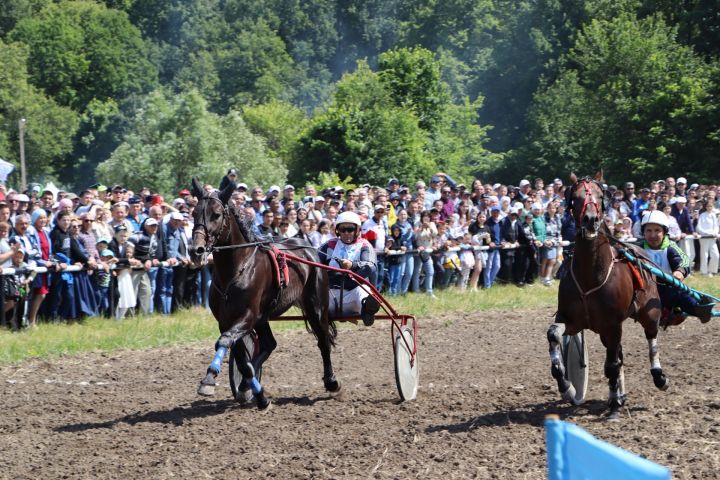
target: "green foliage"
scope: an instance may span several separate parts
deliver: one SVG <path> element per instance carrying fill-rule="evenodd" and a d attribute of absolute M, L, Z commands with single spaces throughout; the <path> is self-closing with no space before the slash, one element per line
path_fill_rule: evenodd
<path fill-rule="evenodd" d="M 400 107 L 408 108 L 418 117 L 420 127 L 428 131 L 433 131 L 440 121 L 449 102 L 449 95 L 447 87 L 441 80 L 439 63 L 435 59 L 432 52 L 422 47 L 412 49 L 400 49 L 385 52 L 379 56 L 378 68 L 381 80 L 390 91 L 395 104 Z"/>
<path fill-rule="evenodd" d="M 126 14 L 89 1 L 70 1 L 49 5 L 33 17 L 21 20 L 9 37 L 30 46 L 29 69 L 33 83 L 42 88 L 60 103 L 81 110 L 94 98 L 103 100 L 113 97 L 122 97 L 134 92 L 141 92 L 153 84 L 157 77 L 157 70 L 146 58 L 147 50 L 138 30 L 130 23 Z"/>
<path fill-rule="evenodd" d="M 6 44 L 0 39 L 0 157 L 19 166 L 18 119 L 25 118 L 25 152 L 28 175 L 28 180 L 52 177 L 57 173 L 55 168 L 56 160 L 72 150 L 72 138 L 79 126 L 79 116 L 68 108 L 57 105 L 53 100 L 48 98 L 38 89 L 30 84 L 27 71 L 28 50 L 26 46 L 16 43 Z"/>
<path fill-rule="evenodd" d="M 567 55 L 568 67 L 555 82 L 539 94 L 532 114 L 534 147 L 538 160 L 533 166 L 538 172 L 548 167 L 553 174 L 571 168 L 588 172 L 601 165 L 612 180 L 635 176 L 648 180 L 670 172 L 693 172 L 694 178 L 709 179 L 717 175 L 712 164 L 717 165 L 717 154 L 707 157 L 699 156 L 696 142 L 707 142 L 709 126 L 701 125 L 712 103 L 710 70 L 691 49 L 678 43 L 675 30 L 656 17 L 639 20 L 629 15 L 623 15 L 612 20 L 592 21 L 578 36 L 577 42 Z M 712 157 L 713 163 L 706 163 Z"/>
<path fill-rule="evenodd" d="M 309 121 L 305 112 L 289 103 L 277 100 L 273 100 L 267 103 L 254 106 L 250 105 L 243 107 L 242 113 L 247 126 L 253 133 L 262 137 L 266 140 L 269 154 L 281 159 L 286 166 L 290 164 L 292 154 L 300 134 L 307 126 Z"/>
<path fill-rule="evenodd" d="M 189 185 L 191 178 L 195 176 L 206 182 L 217 184 L 229 167 L 236 167 L 240 173 L 238 180 L 251 184 L 283 183 L 288 172 L 278 159 L 268 155 L 263 140 L 249 131 L 239 112 L 231 111 L 224 117 L 208 112 L 206 101 L 195 91 L 175 96 L 159 90 L 150 95 L 143 106 L 139 109 L 122 144 L 114 151 L 109 159 L 98 166 L 97 178 L 108 184 L 121 183 L 135 190 L 145 186 L 167 194 Z"/>
<path fill-rule="evenodd" d="M 316 180 L 316 181 L 311 184 L 316 187 L 316 191 L 320 192 L 325 189 L 339 186 L 346 190 L 358 188 L 358 184 L 353 183 L 353 179 L 350 177 L 346 177 L 342 180 L 336 172 L 320 172 Z"/>
<path fill-rule="evenodd" d="M 310 126 L 301 137 L 292 169 L 292 178 L 302 182 L 312 179 L 320 172 L 332 171 L 343 177 L 347 176 L 383 185 L 391 176 L 406 179 L 423 178 L 433 172 L 434 166 L 423 150 L 427 137 L 425 132 L 419 127 L 417 118 L 411 111 L 395 106 L 389 93 L 376 73 L 372 72 L 365 63 L 360 63 L 356 72 L 346 76 L 338 83 L 333 102 L 326 112 L 316 115 Z"/>

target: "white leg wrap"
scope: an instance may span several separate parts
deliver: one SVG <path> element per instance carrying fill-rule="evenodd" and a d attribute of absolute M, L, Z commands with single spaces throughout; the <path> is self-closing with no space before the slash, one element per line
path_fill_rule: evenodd
<path fill-rule="evenodd" d="M 656 338 L 648 339 L 649 356 L 650 364 L 651 369 L 660 369 L 661 367 L 657 342 Z"/>

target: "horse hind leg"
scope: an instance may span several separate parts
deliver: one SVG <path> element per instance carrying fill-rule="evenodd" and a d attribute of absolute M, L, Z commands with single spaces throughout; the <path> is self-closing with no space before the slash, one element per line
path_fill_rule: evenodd
<path fill-rule="evenodd" d="M 318 301 L 307 301 L 304 306 L 304 310 L 312 331 L 317 339 L 317 345 L 320 350 L 323 364 L 323 381 L 325 389 L 330 392 L 339 392 L 341 388 L 341 384 L 337 379 L 334 372 L 331 359 L 331 349 L 333 344 L 333 340 L 336 332 L 329 319 L 327 309 L 327 300 L 323 305 L 321 299 Z"/>
<path fill-rule="evenodd" d="M 566 379 L 562 350 L 562 338 L 565 328 L 565 324 L 556 323 L 552 323 L 547 331 L 547 337 L 549 344 L 549 351 L 551 362 L 551 374 L 557 382 L 559 391 L 563 399 L 570 403 L 575 404 L 576 391 L 573 385 Z"/>
<path fill-rule="evenodd" d="M 669 380 L 663 372 L 659 357 L 659 351 L 656 337 L 647 338 L 648 343 L 650 366 L 650 372 L 653 378 L 654 385 L 661 391 L 666 391 L 669 387 Z"/>

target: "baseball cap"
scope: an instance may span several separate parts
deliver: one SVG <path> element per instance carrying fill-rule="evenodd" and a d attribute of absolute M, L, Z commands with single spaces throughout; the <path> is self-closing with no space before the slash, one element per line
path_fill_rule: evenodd
<path fill-rule="evenodd" d="M 119 224 L 114 227 L 114 231 L 117 233 L 121 231 L 127 231 L 127 228 L 123 223 Z"/>
<path fill-rule="evenodd" d="M 179 196 L 191 195 L 191 192 L 187 189 L 183 189 L 179 191 Z"/>
<path fill-rule="evenodd" d="M 114 253 L 109 249 L 104 249 L 100 254 L 100 256 L 105 257 L 113 257 L 114 255 Z"/>
<path fill-rule="evenodd" d="M 522 179 L 519 183 L 520 188 L 521 187 L 528 186 L 530 185 L 530 182 L 526 179 Z"/>
<path fill-rule="evenodd" d="M 699 188 L 699 184 L 695 183 L 694 183 L 689 186 L 689 190 L 694 190 Z"/>
<path fill-rule="evenodd" d="M 180 220 L 180 221 L 184 220 L 184 219 L 183 215 L 179 212 L 174 212 L 170 215 L 170 219 L 173 220 Z"/>
<path fill-rule="evenodd" d="M 385 206 L 381 204 L 376 204 L 374 207 L 374 211 L 378 211 L 381 210 L 385 211 Z"/>
<path fill-rule="evenodd" d="M 139 204 L 141 203 L 141 199 L 137 196 L 133 196 L 128 200 L 128 204 L 132 205 L 133 204 Z"/>
<path fill-rule="evenodd" d="M 28 202 L 30 201 L 29 197 L 25 194 L 19 194 L 15 197 L 18 202 Z"/>
<path fill-rule="evenodd" d="M 440 177 L 436 175 L 433 175 L 430 180 L 431 183 L 435 183 L 440 181 Z"/>
<path fill-rule="evenodd" d="M 96 189 L 99 192 L 104 192 L 108 190 L 107 186 L 100 184 L 99 184 Z"/>
<path fill-rule="evenodd" d="M 147 219 L 144 224 L 147 226 L 149 226 L 158 225 L 158 224 L 157 220 L 151 217 Z"/>
<path fill-rule="evenodd" d="M 317 196 L 314 198 L 314 202 L 326 201 L 325 200 L 325 198 L 321 196 Z"/>
<path fill-rule="evenodd" d="M 498 213 L 501 209 L 498 205 L 494 205 L 491 209 L 490 208 L 491 212 L 495 212 L 498 211 Z"/>
<path fill-rule="evenodd" d="M 675 202 L 673 203 L 687 203 L 687 199 L 685 197 L 681 196 L 676 196 L 678 197 L 674 197 Z"/>
<path fill-rule="evenodd" d="M 102 237 L 101 237 L 96 240 L 96 245 L 102 243 L 110 244 L 110 240 L 106 238 Z"/>
<path fill-rule="evenodd" d="M 276 185 L 271 185 L 267 192 L 268 195 L 274 192 L 280 193 L 280 187 Z"/>
<path fill-rule="evenodd" d="M 293 190 L 294 192 L 295 188 L 293 185 L 289 184 L 288 184 L 284 186 L 284 190 Z"/>
<path fill-rule="evenodd" d="M 398 200 L 400 199 L 400 195 L 394 192 L 389 195 L 389 200 Z"/>
<path fill-rule="evenodd" d="M 533 203 L 531 207 L 531 210 L 542 210 L 543 208 L 542 204 L 535 202 L 537 203 Z"/>
<path fill-rule="evenodd" d="M 230 168 L 227 173 L 228 176 L 233 175 L 233 176 L 237 176 L 237 170 L 234 168 Z"/>
<path fill-rule="evenodd" d="M 236 190 L 240 190 L 243 189 L 247 191 L 248 189 L 248 187 L 246 183 L 240 183 L 238 184 L 237 185 Z"/>
<path fill-rule="evenodd" d="M 687 181 L 685 177 L 680 177 L 676 180 L 676 184 L 677 183 L 687 184 Z"/>
<path fill-rule="evenodd" d="M 388 186 L 394 184 L 399 184 L 399 180 L 396 178 L 390 178 L 388 182 Z"/>
<path fill-rule="evenodd" d="M 122 186 L 118 184 L 117 184 L 112 187 L 111 191 L 116 192 L 114 191 L 126 192 L 127 190 Z"/>

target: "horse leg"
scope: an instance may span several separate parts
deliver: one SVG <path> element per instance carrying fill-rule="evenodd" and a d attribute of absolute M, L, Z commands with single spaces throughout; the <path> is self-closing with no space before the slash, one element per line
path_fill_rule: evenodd
<path fill-rule="evenodd" d="M 243 348 L 234 349 L 237 354 L 236 359 L 236 363 L 243 377 L 243 384 L 248 385 L 254 396 L 257 402 L 257 405 L 260 410 L 265 410 L 270 406 L 271 402 L 266 396 L 263 388 L 256 376 L 255 369 L 243 345 Z"/>
<path fill-rule="evenodd" d="M 559 391 L 563 399 L 568 402 L 575 404 L 575 399 L 576 391 L 573 385 L 566 379 L 564 364 L 561 347 L 562 343 L 562 336 L 565 329 L 565 325 L 561 323 L 552 323 L 547 331 L 547 337 L 549 344 L 549 351 L 551 362 L 551 374 L 557 382 Z"/>
<path fill-rule="evenodd" d="M 653 322 L 653 327 L 645 329 L 646 338 L 648 343 L 650 366 L 650 372 L 653 378 L 654 383 L 657 388 L 663 391 L 667 390 L 669 386 L 669 381 L 663 372 L 659 357 L 659 351 L 657 341 L 657 335 L 658 331 L 657 322 Z"/>
<path fill-rule="evenodd" d="M 277 343 L 271 330 L 269 322 L 267 319 L 263 319 L 254 329 L 258 336 L 259 350 L 255 356 L 251 361 L 254 369 L 258 377 L 261 378 L 262 366 L 272 353 L 277 346 Z"/>
<path fill-rule="evenodd" d="M 215 345 L 215 355 L 207 370 L 205 377 L 201 381 L 197 391 L 199 395 L 206 396 L 211 396 L 215 394 L 215 390 L 216 384 L 215 379 L 221 371 L 222 363 L 226 353 L 231 349 L 237 339 L 245 335 L 246 331 L 243 327 L 246 322 L 240 322 L 222 334 L 218 339 Z"/>
<path fill-rule="evenodd" d="M 608 379 L 609 392 L 608 401 L 608 405 L 610 409 L 609 420 L 615 420 L 619 419 L 619 410 L 624 405 L 626 398 L 624 391 L 622 368 L 623 368 L 623 358 L 622 347 L 619 341 L 609 344 L 603 338 L 603 343 L 606 347 L 606 359 L 604 369 L 605 375 Z"/>
<path fill-rule="evenodd" d="M 320 350 L 323 363 L 323 379 L 325 390 L 332 392 L 337 392 L 341 389 L 341 385 L 335 376 L 331 360 L 331 350 L 335 333 L 334 326 L 331 326 L 327 310 L 328 300 L 323 303 L 321 299 L 311 297 L 310 301 L 305 302 L 305 311 L 308 318 L 308 322 L 314 334 L 317 338 L 317 345 Z"/>

